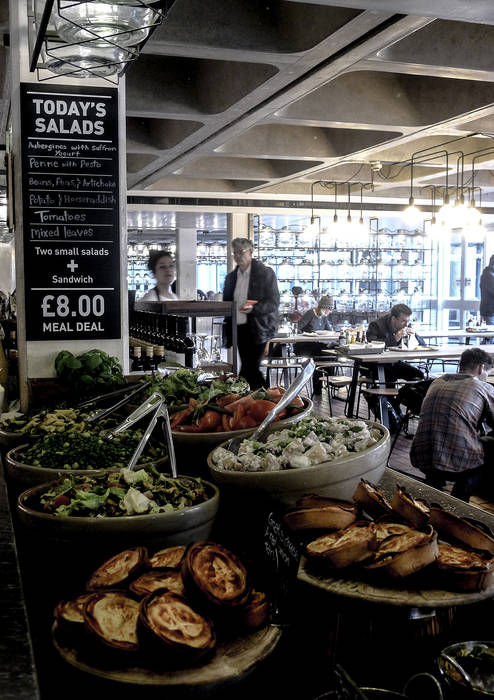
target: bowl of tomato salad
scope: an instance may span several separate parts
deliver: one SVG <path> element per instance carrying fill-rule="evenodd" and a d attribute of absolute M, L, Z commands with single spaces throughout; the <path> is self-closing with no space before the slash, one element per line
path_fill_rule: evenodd
<path fill-rule="evenodd" d="M 244 395 L 232 393 L 219 396 L 212 399 L 201 401 L 191 397 L 187 406 L 169 415 L 174 442 L 179 445 L 194 443 L 200 443 L 213 446 L 233 437 L 250 435 L 259 425 L 285 393 L 285 389 L 280 386 L 266 389 L 259 389 Z M 310 414 L 313 406 L 312 401 L 308 398 L 296 396 L 287 408 L 283 410 L 275 420 L 280 427 L 291 424 Z"/>

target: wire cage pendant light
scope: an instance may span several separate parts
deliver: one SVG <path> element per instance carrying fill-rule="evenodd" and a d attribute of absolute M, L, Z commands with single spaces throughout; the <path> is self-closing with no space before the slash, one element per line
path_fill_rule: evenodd
<path fill-rule="evenodd" d="M 42 81 L 63 75 L 75 78 L 103 78 L 115 84 L 131 62 L 137 59 L 144 45 L 156 28 L 162 23 L 175 0 L 30 0 L 33 6 L 29 14 L 30 68 L 38 73 L 38 80 Z"/>

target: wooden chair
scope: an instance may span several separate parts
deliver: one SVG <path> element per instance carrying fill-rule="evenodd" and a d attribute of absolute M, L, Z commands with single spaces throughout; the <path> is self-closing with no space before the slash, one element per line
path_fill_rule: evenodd
<path fill-rule="evenodd" d="M 263 359 L 260 364 L 261 370 L 265 370 L 266 379 L 268 386 L 277 386 L 282 385 L 286 382 L 291 384 L 302 368 L 302 363 L 306 361 L 307 357 L 297 356 L 284 358 L 272 358 L 268 357 Z M 313 394 L 312 381 L 309 381 L 304 388 L 309 399 Z M 273 374 L 274 373 L 275 381 L 273 384 Z"/>
<path fill-rule="evenodd" d="M 325 373 L 321 380 L 323 388 L 325 388 L 327 392 L 328 401 L 330 413 L 330 416 L 333 416 L 332 405 L 332 399 L 337 397 L 337 392 L 344 387 L 348 389 L 352 382 L 352 377 L 341 375 L 330 375 Z M 346 414 L 346 407 L 348 400 L 348 390 L 347 392 L 344 410 Z"/>

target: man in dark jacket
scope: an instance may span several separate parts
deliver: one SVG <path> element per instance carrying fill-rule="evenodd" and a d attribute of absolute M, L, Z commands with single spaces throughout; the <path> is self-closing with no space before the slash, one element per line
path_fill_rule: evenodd
<path fill-rule="evenodd" d="M 412 310 L 404 304 L 398 304 L 392 307 L 390 313 L 384 315 L 369 324 L 367 332 L 367 341 L 384 341 L 385 345 L 390 348 L 397 347 L 410 336 L 414 334 L 419 345 L 426 345 L 425 341 L 409 327 L 409 322 L 412 314 Z M 386 382 L 393 382 L 400 378 L 407 380 L 423 379 L 424 375 L 421 371 L 405 362 L 400 361 L 390 365 L 386 365 L 385 370 Z"/>
<path fill-rule="evenodd" d="M 240 375 L 248 381 L 252 389 L 265 386 L 265 381 L 259 367 L 267 342 L 276 334 L 279 324 L 279 316 L 278 311 L 280 299 L 276 277 L 273 270 L 253 258 L 253 243 L 246 238 L 235 238 L 232 242 L 233 254 L 237 267 L 226 276 L 222 298 L 226 301 L 235 301 L 237 309 L 237 327 L 238 349 L 241 362 Z M 226 346 L 231 346 L 231 333 Z"/>
<path fill-rule="evenodd" d="M 480 305 L 480 313 L 484 321 L 489 325 L 494 325 L 494 255 L 492 255 L 489 261 L 489 265 L 483 269 L 480 281 L 481 298 Z"/>
<path fill-rule="evenodd" d="M 367 329 L 367 341 L 383 341 L 388 348 L 398 347 L 401 343 L 407 343 L 407 339 L 413 334 L 420 345 L 425 345 L 425 341 L 408 326 L 413 311 L 403 303 L 393 306 L 390 312 L 371 322 Z M 399 361 L 392 364 L 385 365 L 384 371 L 386 383 L 393 387 L 397 379 L 404 379 L 408 381 L 425 379 L 422 371 L 406 362 Z M 400 412 L 400 400 L 394 396 L 388 403 L 389 424 L 392 432 L 397 429 Z M 377 380 L 377 368 L 376 364 L 361 368 L 365 376 L 370 376 Z M 377 399 L 373 395 L 367 398 L 369 406 L 373 411 L 377 411 Z"/>

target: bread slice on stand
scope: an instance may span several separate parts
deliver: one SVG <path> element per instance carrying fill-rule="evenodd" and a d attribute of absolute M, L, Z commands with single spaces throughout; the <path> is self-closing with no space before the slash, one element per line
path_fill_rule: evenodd
<path fill-rule="evenodd" d="M 373 518 L 377 518 L 385 514 L 391 514 L 393 511 L 391 505 L 382 492 L 378 487 L 364 479 L 361 479 L 353 496 L 354 501 L 360 504 L 365 511 Z"/>
<path fill-rule="evenodd" d="M 438 543 L 439 555 L 435 565 L 437 569 L 434 573 L 439 586 L 456 590 L 471 591 L 479 591 L 487 589 L 494 584 L 494 556 L 487 552 L 474 552 L 445 543 Z"/>
<path fill-rule="evenodd" d="M 357 521 L 359 514 L 359 507 L 357 503 L 315 496 L 308 496 L 299 500 L 294 508 L 287 512 L 284 516 L 284 521 L 287 526 L 293 530 L 313 530 L 317 529 L 336 530 L 344 528 Z"/>
<path fill-rule="evenodd" d="M 412 527 L 419 528 L 424 526 L 429 522 L 430 516 L 430 510 L 429 506 L 425 501 L 412 497 L 404 488 L 397 485 L 391 502 L 391 506 L 394 512 L 411 523 Z"/>
<path fill-rule="evenodd" d="M 437 534 L 431 526 L 427 526 L 423 531 L 413 530 L 397 535 L 393 535 L 382 540 L 374 553 L 372 561 L 364 566 L 367 571 L 377 573 L 393 579 L 400 579 L 416 572 L 435 561 L 438 556 Z"/>
<path fill-rule="evenodd" d="M 371 522 L 359 521 L 343 529 L 322 536 L 307 544 L 305 553 L 309 561 L 322 563 L 332 568 L 340 569 L 362 561 L 369 557 L 376 545 L 375 525 Z"/>
<path fill-rule="evenodd" d="M 451 538 L 477 550 L 484 550 L 494 554 L 494 537 L 490 530 L 483 524 L 470 519 L 457 516 L 436 504 L 432 504 L 430 511 L 430 519 L 433 526 L 440 534 L 445 535 L 447 539 Z"/>

